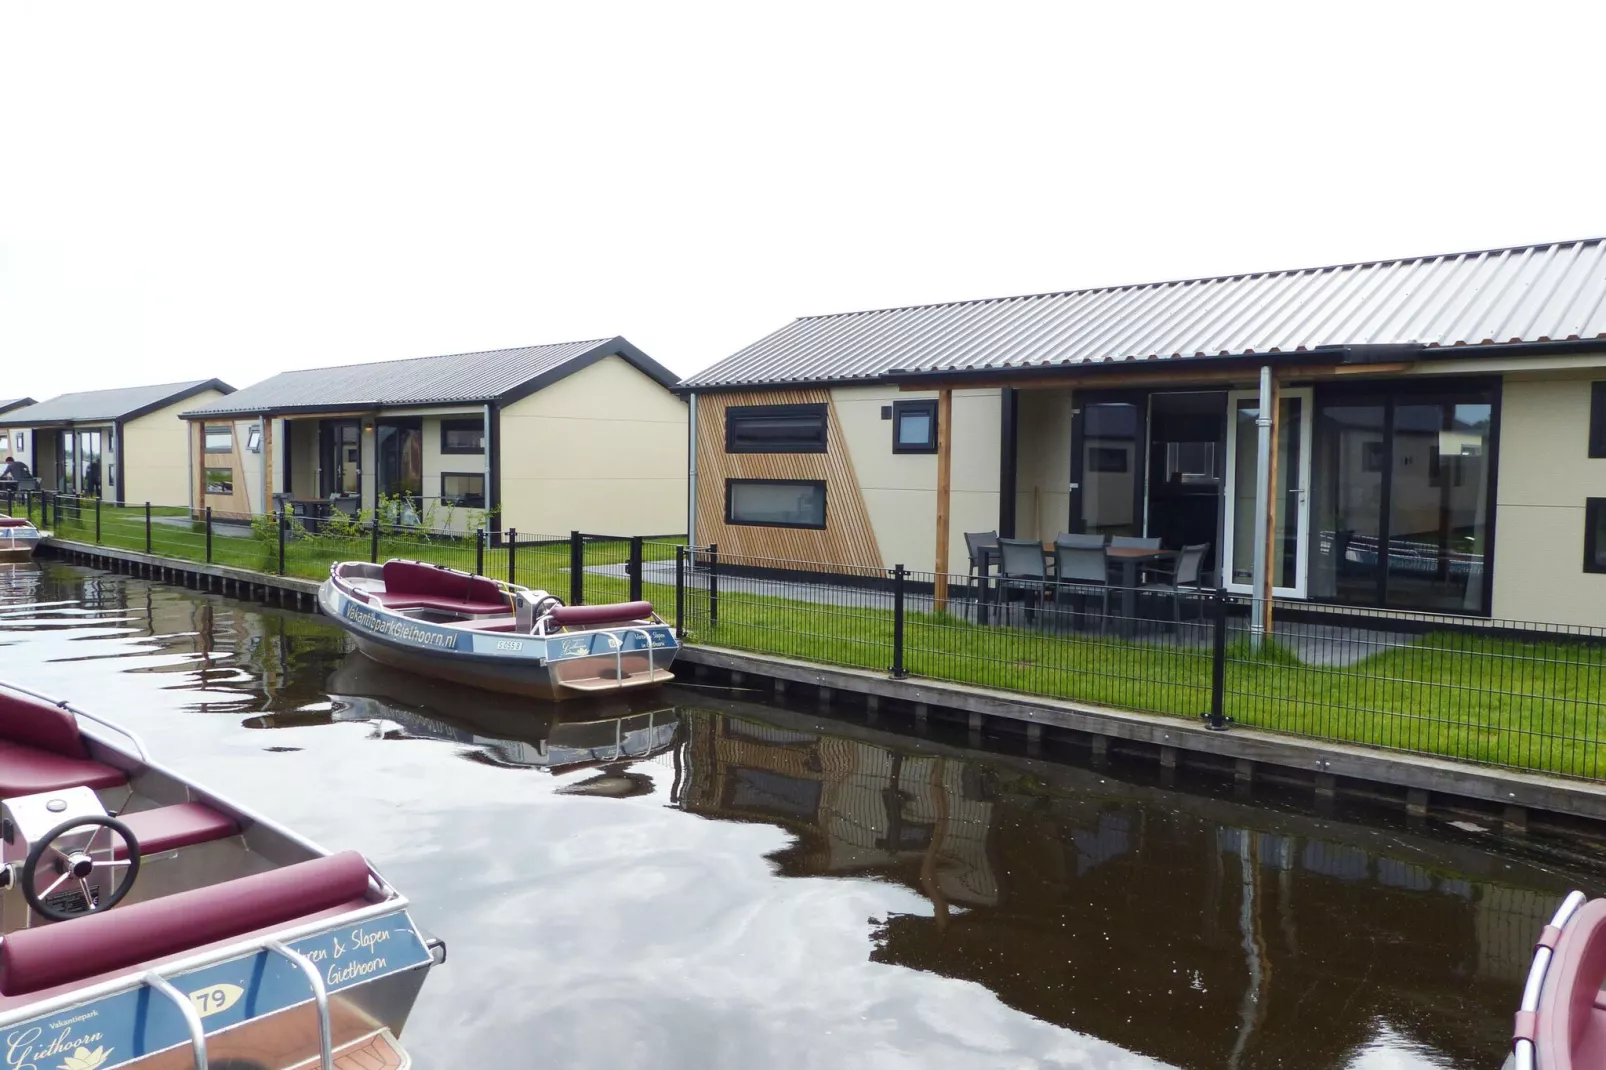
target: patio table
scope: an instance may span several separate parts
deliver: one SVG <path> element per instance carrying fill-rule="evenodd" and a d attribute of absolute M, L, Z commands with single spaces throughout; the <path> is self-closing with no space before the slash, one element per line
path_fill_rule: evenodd
<path fill-rule="evenodd" d="M 1139 547 L 1107 547 L 1105 551 L 1107 559 L 1121 565 L 1121 577 L 1119 588 L 1120 620 L 1119 629 L 1123 635 L 1130 635 L 1135 630 L 1136 616 L 1136 600 L 1139 570 L 1145 564 L 1169 561 L 1176 559 L 1177 551 Z M 979 581 L 981 585 L 978 600 L 978 621 L 987 624 L 989 593 L 993 588 L 992 569 L 1000 557 L 996 544 L 980 547 L 982 558 Z M 1047 570 L 1052 580 L 1055 544 L 1052 540 L 1042 543 L 1049 566 Z"/>

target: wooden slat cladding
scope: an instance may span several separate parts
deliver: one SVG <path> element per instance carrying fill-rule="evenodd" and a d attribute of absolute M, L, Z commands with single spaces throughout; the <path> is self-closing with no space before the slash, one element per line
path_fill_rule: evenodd
<path fill-rule="evenodd" d="M 698 395 L 698 542 L 718 544 L 722 553 L 878 569 L 884 565 L 830 392 L 819 388 L 771 391 L 705 394 Z M 806 454 L 766 453 L 725 453 L 725 409 L 732 405 L 827 404 L 827 452 Z M 726 479 L 811 479 L 826 483 L 826 526 L 823 530 L 725 524 Z"/>

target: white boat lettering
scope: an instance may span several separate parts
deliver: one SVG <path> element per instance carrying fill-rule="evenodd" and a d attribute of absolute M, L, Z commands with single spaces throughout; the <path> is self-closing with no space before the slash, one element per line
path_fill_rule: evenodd
<path fill-rule="evenodd" d="M 369 931 L 359 928 L 351 931 L 350 937 L 356 946 L 371 953 L 375 946 L 390 939 L 392 933 L 388 930 Z"/>
<path fill-rule="evenodd" d="M 340 984 L 376 973 L 386 967 L 386 960 L 381 957 L 364 962 L 351 962 L 341 966 L 331 965 L 326 974 L 326 983 L 331 985 Z"/>
<path fill-rule="evenodd" d="M 455 636 L 449 633 L 426 629 L 406 620 L 394 620 L 380 616 L 348 600 L 345 607 L 345 618 L 374 632 L 395 638 L 430 646 L 449 647 L 455 645 Z"/>
<path fill-rule="evenodd" d="M 93 1070 L 106 1062 L 112 1052 L 96 1044 L 103 1035 L 97 1032 L 74 1037 L 70 1028 L 61 1029 L 43 1048 L 37 1045 L 44 1031 L 37 1026 L 9 1033 L 6 1038 L 6 1066 L 12 1070 L 41 1070 L 40 1063 L 62 1057 L 65 1061 L 61 1064 L 75 1070 Z"/>
<path fill-rule="evenodd" d="M 500 650 L 510 650 L 515 651 L 522 650 L 523 645 L 522 641 L 514 640 L 498 640 L 495 644 L 495 649 Z"/>

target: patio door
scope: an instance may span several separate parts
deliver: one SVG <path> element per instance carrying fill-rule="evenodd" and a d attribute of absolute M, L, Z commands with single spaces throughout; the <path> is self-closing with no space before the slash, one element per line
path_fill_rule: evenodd
<path fill-rule="evenodd" d="M 1312 392 L 1310 388 L 1283 388 L 1279 393 L 1279 410 L 1273 442 L 1275 475 L 1275 512 L 1269 565 L 1274 596 L 1296 598 L 1307 597 L 1309 502 L 1312 444 Z M 1228 590 L 1252 594 L 1255 539 L 1255 491 L 1262 478 L 1258 463 L 1258 437 L 1259 397 L 1257 391 L 1233 391 L 1228 396 L 1226 505 L 1223 573 Z"/>

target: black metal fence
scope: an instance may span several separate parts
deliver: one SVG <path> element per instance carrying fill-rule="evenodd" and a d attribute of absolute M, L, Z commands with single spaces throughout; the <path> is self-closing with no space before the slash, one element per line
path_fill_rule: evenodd
<path fill-rule="evenodd" d="M 1276 599 L 1267 633 L 1252 627 L 1249 600 L 1222 591 L 1168 590 L 1160 578 L 1139 587 L 1087 583 L 947 577 L 946 593 L 936 574 L 731 556 L 710 547 L 687 549 L 677 560 L 676 624 L 691 641 L 890 673 L 925 677 L 1124 709 L 1203 718 L 1214 728 L 1237 724 L 1550 773 L 1598 778 L 1606 766 L 1606 629 L 1344 609 Z"/>

